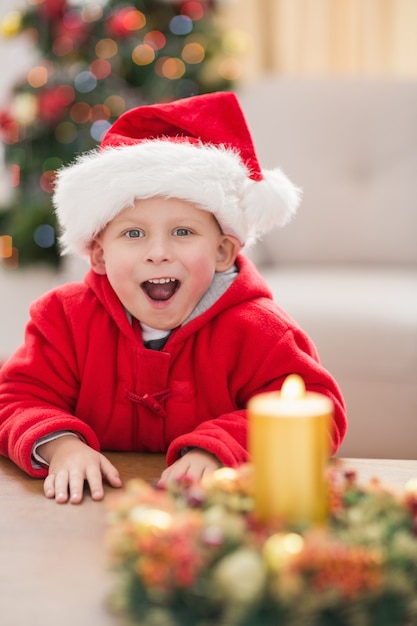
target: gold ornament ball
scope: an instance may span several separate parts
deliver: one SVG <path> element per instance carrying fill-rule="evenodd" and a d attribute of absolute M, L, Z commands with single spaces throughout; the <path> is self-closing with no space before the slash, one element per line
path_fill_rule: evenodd
<path fill-rule="evenodd" d="M 6 15 L 3 19 L 0 24 L 0 31 L 1 35 L 7 38 L 9 37 L 13 37 L 20 32 L 21 28 L 21 14 L 17 11 L 12 11 Z"/>
<path fill-rule="evenodd" d="M 274 571 L 278 571 L 287 565 L 292 560 L 294 556 L 301 552 L 304 546 L 304 540 L 302 536 L 296 533 L 277 533 L 270 536 L 264 544 L 263 553 L 265 560 L 269 568 Z"/>

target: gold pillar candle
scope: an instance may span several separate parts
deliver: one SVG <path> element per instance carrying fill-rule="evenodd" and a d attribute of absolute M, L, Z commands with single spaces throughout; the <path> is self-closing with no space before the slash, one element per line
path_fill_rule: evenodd
<path fill-rule="evenodd" d="M 248 404 L 249 434 L 249 451 L 253 465 L 255 514 L 262 521 L 266 522 L 277 518 L 289 523 L 322 523 L 326 519 L 328 507 L 325 471 L 330 453 L 330 431 L 334 406 L 332 401 L 322 394 L 306 391 L 303 380 L 297 374 L 287 377 L 280 392 L 272 392 L 260 394 L 252 398 Z"/>

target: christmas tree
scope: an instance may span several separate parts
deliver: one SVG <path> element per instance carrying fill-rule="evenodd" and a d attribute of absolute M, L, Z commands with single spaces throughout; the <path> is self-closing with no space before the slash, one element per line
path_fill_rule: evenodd
<path fill-rule="evenodd" d="M 30 0 L 25 10 L 8 14 L 0 25 L 0 33 L 4 36 L 24 35 L 32 39 L 36 59 L 26 75 L 15 85 L 6 109 L 0 110 L 0 138 L 4 145 L 5 161 L 10 181 L 11 194 L 5 206 L 0 206 L 0 263 L 9 268 L 40 262 L 58 266 L 60 261 L 57 226 L 51 203 L 51 198 L 56 170 L 82 152 L 96 147 L 104 133 L 116 118 L 127 109 L 138 105 L 170 100 L 213 91 L 230 89 L 239 72 L 239 63 L 235 56 L 236 42 L 218 27 L 216 2 L 207 0 Z"/>

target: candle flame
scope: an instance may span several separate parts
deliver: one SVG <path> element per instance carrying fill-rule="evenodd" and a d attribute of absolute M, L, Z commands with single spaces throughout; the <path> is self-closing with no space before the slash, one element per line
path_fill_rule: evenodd
<path fill-rule="evenodd" d="M 285 399 L 302 399 L 305 395 L 305 385 L 303 379 L 299 375 L 293 374 L 287 377 L 284 382 L 281 391 L 281 397 Z"/>

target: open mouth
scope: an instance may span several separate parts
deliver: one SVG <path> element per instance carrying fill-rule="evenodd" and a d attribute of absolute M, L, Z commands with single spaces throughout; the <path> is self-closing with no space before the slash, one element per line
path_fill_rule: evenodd
<path fill-rule="evenodd" d="M 180 283 L 177 279 L 171 278 L 163 278 L 159 279 L 152 279 L 144 282 L 141 286 L 149 298 L 156 301 L 165 301 L 172 297 L 179 287 Z"/>

